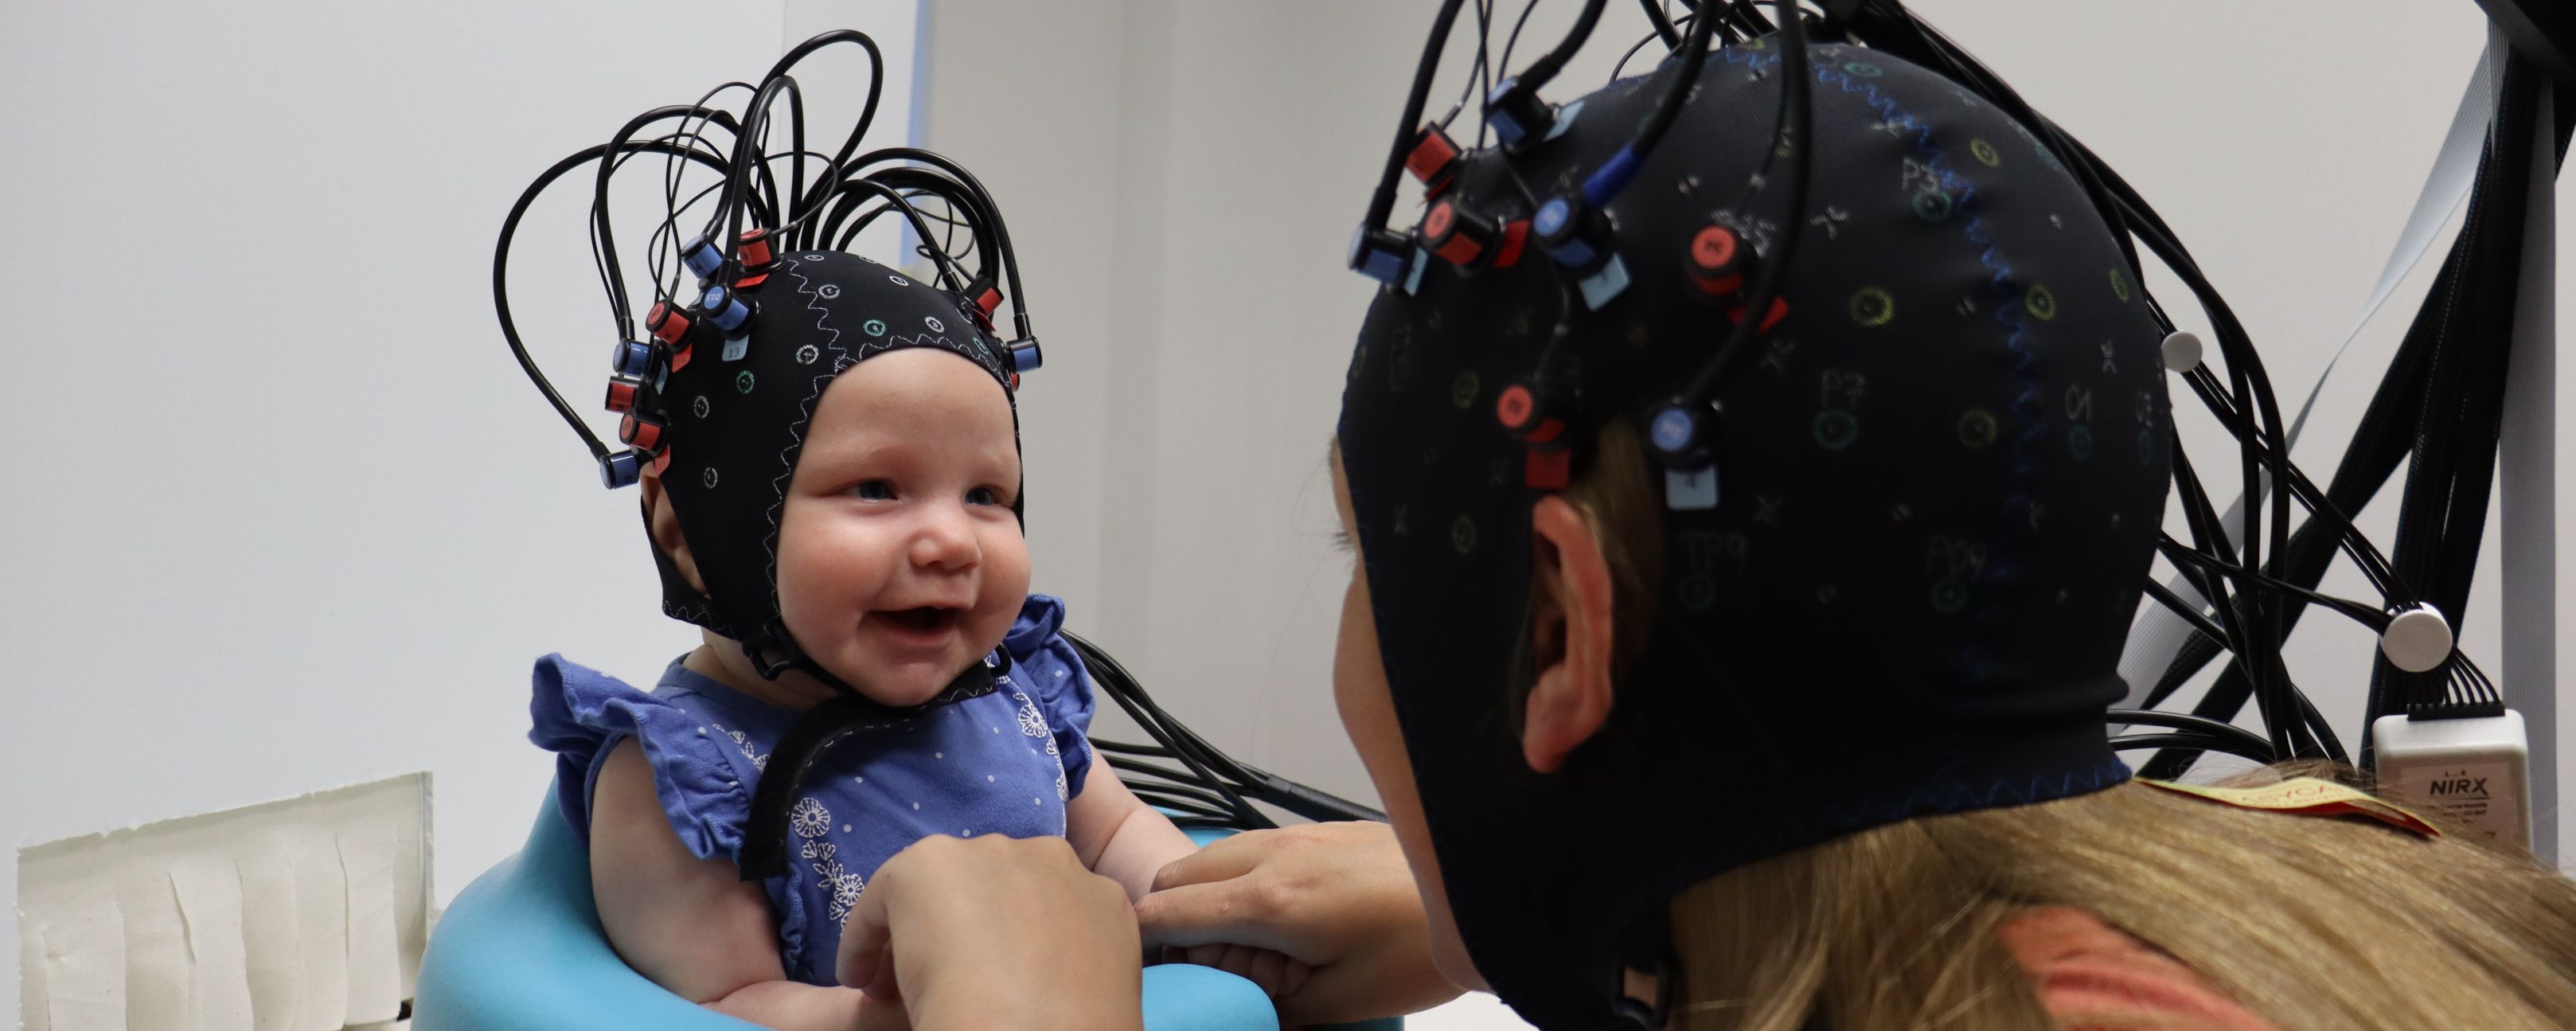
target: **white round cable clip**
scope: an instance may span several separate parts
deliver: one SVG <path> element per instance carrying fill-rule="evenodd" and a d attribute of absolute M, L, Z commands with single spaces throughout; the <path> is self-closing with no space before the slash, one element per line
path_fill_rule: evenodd
<path fill-rule="evenodd" d="M 2424 673 L 2438 668 L 2448 659 L 2455 645 L 2453 631 L 2439 611 L 2429 604 L 2420 604 L 2397 614 L 2381 636 L 2380 649 L 2393 666 L 2410 673 Z"/>
<path fill-rule="evenodd" d="M 2163 339 L 2161 346 L 2163 362 L 2168 369 L 2177 373 L 2187 373 L 2201 364 L 2204 354 L 2204 344 L 2198 336 L 2188 331 L 2175 331 Z"/>

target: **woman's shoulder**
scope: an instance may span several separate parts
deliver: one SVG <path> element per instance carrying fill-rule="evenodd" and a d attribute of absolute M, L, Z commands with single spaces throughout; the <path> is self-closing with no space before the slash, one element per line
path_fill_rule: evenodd
<path fill-rule="evenodd" d="M 2020 912 L 1997 929 L 1997 938 L 2028 973 L 2046 1009 L 2071 1031 L 2145 1026 L 2223 1031 L 2275 1031 L 2272 1025 L 2247 1011 L 2178 960 L 2080 910 L 2066 907 L 2039 907 Z"/>

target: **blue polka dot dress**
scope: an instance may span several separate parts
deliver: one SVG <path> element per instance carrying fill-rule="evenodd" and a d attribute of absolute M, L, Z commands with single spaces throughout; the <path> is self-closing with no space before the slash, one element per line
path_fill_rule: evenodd
<path fill-rule="evenodd" d="M 1090 682 L 1074 649 L 1058 635 L 1065 608 L 1056 598 L 1032 594 L 1002 644 L 1013 662 L 993 693 L 942 707 L 908 723 L 859 732 L 821 755 L 791 811 L 790 871 L 763 883 L 778 921 L 778 943 L 790 979 L 830 986 L 843 921 L 880 864 L 917 840 L 931 835 L 1028 837 L 1065 834 L 1067 803 L 1081 791 L 1092 757 L 1085 735 L 1095 704 Z M 755 699 L 672 662 L 650 693 L 552 654 L 535 663 L 530 740 L 557 754 L 560 807 L 587 842 L 592 791 L 601 761 L 623 739 L 639 740 L 662 808 L 679 840 L 696 856 L 738 861 L 753 792 L 771 750 L 799 713 Z"/>

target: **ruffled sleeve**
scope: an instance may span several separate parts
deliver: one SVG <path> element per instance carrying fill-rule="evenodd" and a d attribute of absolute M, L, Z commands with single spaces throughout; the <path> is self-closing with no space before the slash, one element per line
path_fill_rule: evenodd
<path fill-rule="evenodd" d="M 1070 795 L 1079 795 L 1094 757 L 1086 736 L 1095 708 L 1093 684 L 1075 648 L 1060 635 L 1066 607 L 1058 598 L 1033 594 L 1028 597 L 1017 620 L 1002 642 L 1015 665 L 1010 676 L 1033 696 L 1051 730 L 1065 772 Z"/>
<path fill-rule="evenodd" d="M 551 654 L 537 660 L 532 677 L 530 741 L 558 755 L 557 788 L 560 807 L 586 845 L 589 832 L 589 804 L 600 763 L 618 742 L 630 737 L 640 740 L 662 809 L 678 838 L 696 857 L 737 859 L 750 796 L 719 743 L 700 732 L 701 720 L 667 700 L 639 690 L 615 678 Z"/>

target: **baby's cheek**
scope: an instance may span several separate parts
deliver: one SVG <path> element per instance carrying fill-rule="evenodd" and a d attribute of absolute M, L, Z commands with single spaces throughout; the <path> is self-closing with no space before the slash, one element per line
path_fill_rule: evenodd
<path fill-rule="evenodd" d="M 998 606 L 1014 615 L 1030 588 L 1032 562 L 1025 540 L 1015 524 L 989 531 L 983 545 L 983 562 L 985 573 L 978 607 Z"/>

